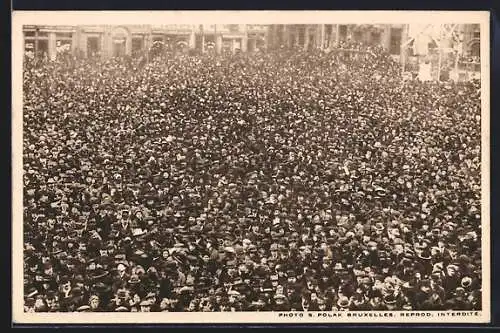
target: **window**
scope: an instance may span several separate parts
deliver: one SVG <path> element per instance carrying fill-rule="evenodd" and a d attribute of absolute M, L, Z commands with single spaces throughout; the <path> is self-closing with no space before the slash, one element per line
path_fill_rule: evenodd
<path fill-rule="evenodd" d="M 400 28 L 391 28 L 390 48 L 390 54 L 391 54 L 395 55 L 400 54 L 401 46 L 402 29 Z"/>
<path fill-rule="evenodd" d="M 470 52 L 471 56 L 475 57 L 479 57 L 480 55 L 480 42 L 474 42 L 470 47 Z"/>
<path fill-rule="evenodd" d="M 276 37 L 277 41 L 277 43 L 280 47 L 283 43 L 283 30 L 280 28 L 277 33 Z"/>
<path fill-rule="evenodd" d="M 25 52 L 34 52 L 35 50 L 35 40 L 33 39 L 26 39 L 25 42 Z"/>
<path fill-rule="evenodd" d="M 202 45 L 202 40 L 204 38 L 200 35 L 196 35 L 195 38 L 195 45 L 196 49 L 201 50 L 203 46 Z"/>
<path fill-rule="evenodd" d="M 372 32 L 371 35 L 371 41 L 373 45 L 377 45 L 380 44 L 381 39 L 381 35 L 380 32 Z"/>
<path fill-rule="evenodd" d="M 98 51 L 99 53 L 99 37 L 88 37 L 87 42 L 87 51 L 89 56 L 94 56 Z"/>
<path fill-rule="evenodd" d="M 142 37 L 133 37 L 132 40 L 132 52 L 136 52 L 141 50 L 143 47 L 143 41 Z"/>
<path fill-rule="evenodd" d="M 37 43 L 38 43 L 37 52 L 41 55 L 47 54 L 48 52 L 48 41 L 46 40 L 38 40 Z"/>
<path fill-rule="evenodd" d="M 227 29 L 231 32 L 239 32 L 239 25 L 235 24 L 229 24 L 228 26 L 227 24 Z"/>
<path fill-rule="evenodd" d="M 304 45 L 305 41 L 305 28 L 304 26 L 300 26 L 298 32 L 299 45 Z"/>
<path fill-rule="evenodd" d="M 56 38 L 61 39 L 71 39 L 72 37 L 72 33 L 70 32 L 68 33 L 56 33 Z"/>
<path fill-rule="evenodd" d="M 347 39 L 347 26 L 345 25 L 340 25 L 339 28 L 339 36 L 340 40 L 344 40 L 343 41 Z"/>
<path fill-rule="evenodd" d="M 35 35 L 35 31 L 25 31 L 24 34 L 25 37 L 34 37 Z"/>
<path fill-rule="evenodd" d="M 332 33 L 332 26 L 330 25 L 326 25 L 325 28 L 325 34 L 328 35 Z"/>
<path fill-rule="evenodd" d="M 48 39 L 48 32 L 44 32 L 38 31 L 37 35 L 39 36 L 37 37 L 47 37 Z"/>
<path fill-rule="evenodd" d="M 357 41 L 361 41 L 362 39 L 362 35 L 361 31 L 357 30 L 359 31 L 355 31 L 354 34 L 354 40 Z"/>
<path fill-rule="evenodd" d="M 315 42 L 315 36 L 313 35 L 309 35 L 309 43 L 308 41 L 309 48 L 314 48 L 316 47 Z"/>

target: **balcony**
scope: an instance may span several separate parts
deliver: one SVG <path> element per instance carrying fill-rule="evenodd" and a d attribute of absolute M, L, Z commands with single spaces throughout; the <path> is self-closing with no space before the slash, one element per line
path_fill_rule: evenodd
<path fill-rule="evenodd" d="M 185 24 L 178 24 L 176 25 L 167 25 L 165 26 L 165 30 L 168 32 L 191 32 L 193 29 L 193 25 Z"/>
<path fill-rule="evenodd" d="M 268 27 L 269 26 L 263 25 L 247 25 L 247 32 L 252 33 L 264 33 L 267 31 Z"/>

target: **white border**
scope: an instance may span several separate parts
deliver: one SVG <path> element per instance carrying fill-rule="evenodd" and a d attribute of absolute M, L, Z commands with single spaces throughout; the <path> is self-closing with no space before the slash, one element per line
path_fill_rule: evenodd
<path fill-rule="evenodd" d="M 489 35 L 489 12 L 445 11 L 191 11 L 33 11 L 14 11 L 12 17 L 12 89 L 13 93 L 12 138 L 13 237 L 12 280 L 13 284 L 12 303 L 13 322 L 30 324 L 45 323 L 63 324 L 68 323 L 214 323 L 358 323 L 486 323 L 490 321 L 490 197 L 489 101 L 490 87 L 489 66 L 490 62 Z M 400 311 L 389 312 L 394 316 L 385 317 L 383 312 L 369 311 L 357 313 L 369 315 L 367 317 L 351 318 L 344 312 L 340 318 L 318 317 L 316 312 L 303 313 L 303 317 L 280 317 L 278 312 L 243 312 L 231 313 L 227 312 L 165 313 L 87 313 L 23 313 L 23 273 L 22 188 L 23 184 L 22 175 L 23 166 L 22 159 L 22 57 L 23 51 L 22 25 L 29 25 L 165 24 L 208 24 L 212 23 L 287 24 L 377 23 L 382 24 L 427 23 L 457 23 L 480 24 L 481 34 L 481 101 L 482 115 L 481 119 L 482 137 L 481 145 L 482 249 L 483 310 L 474 316 L 454 315 L 461 311 L 441 312 L 443 316 L 435 314 L 429 317 L 415 316 L 426 312 L 413 311 L 414 317 L 402 316 Z"/>

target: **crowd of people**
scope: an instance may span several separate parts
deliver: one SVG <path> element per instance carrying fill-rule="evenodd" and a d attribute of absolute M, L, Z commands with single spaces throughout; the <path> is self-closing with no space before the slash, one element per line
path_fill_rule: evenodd
<path fill-rule="evenodd" d="M 230 56 L 182 55 L 152 59 L 138 67 L 118 58 L 47 62 L 36 66 L 24 63 L 24 155 L 24 304 L 26 312 L 335 311 L 378 310 L 481 310 L 480 117 L 480 83 L 402 81 L 400 67 L 384 50 L 372 47 L 355 52 L 281 51 Z"/>

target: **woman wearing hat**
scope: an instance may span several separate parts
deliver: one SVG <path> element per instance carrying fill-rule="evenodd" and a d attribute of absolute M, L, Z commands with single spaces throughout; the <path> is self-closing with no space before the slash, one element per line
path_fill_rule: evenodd
<path fill-rule="evenodd" d="M 92 312 L 101 312 L 102 310 L 101 303 L 100 299 L 98 295 L 91 295 L 89 298 L 89 310 Z"/>

